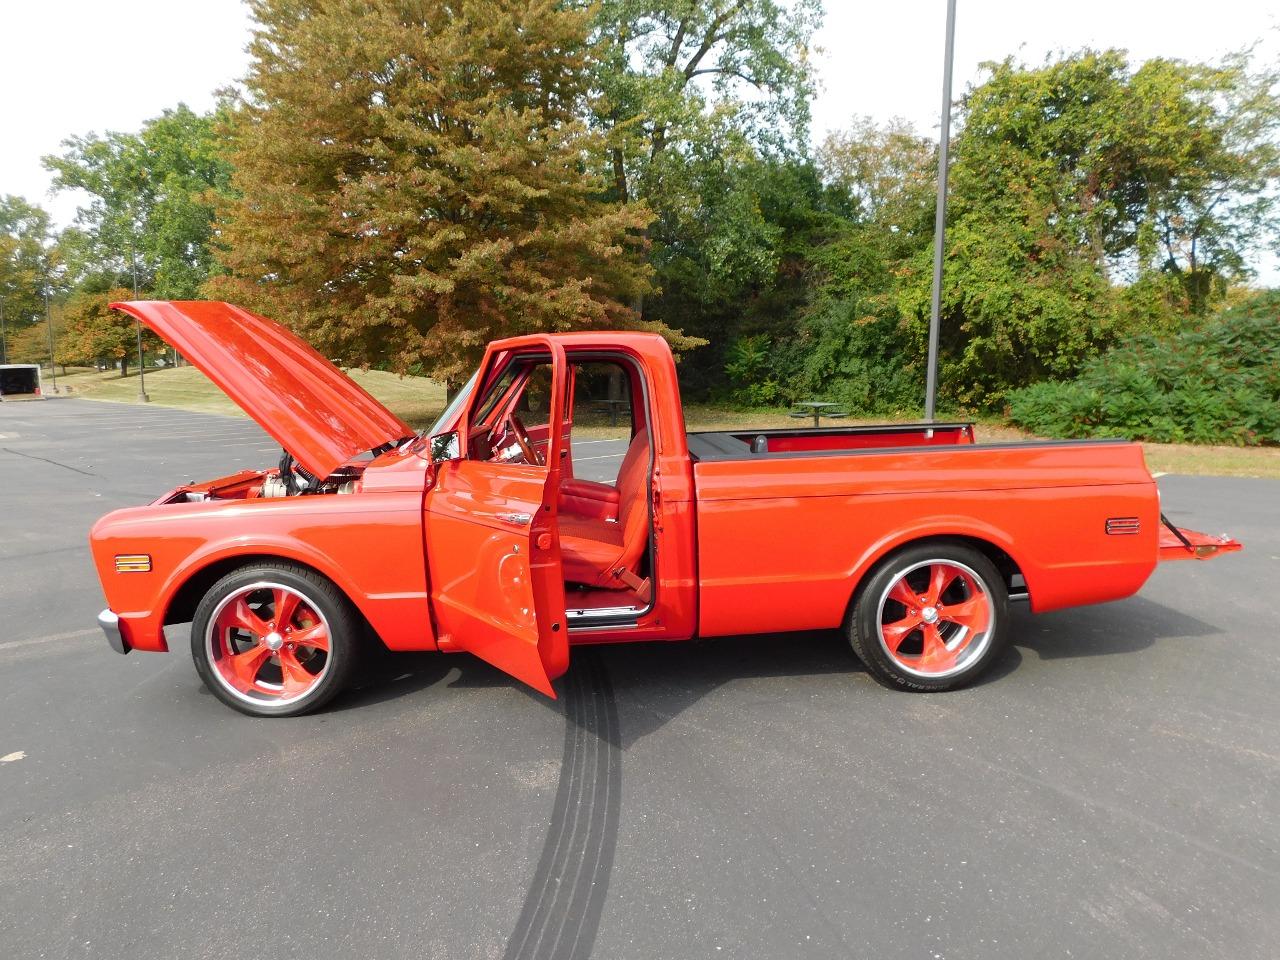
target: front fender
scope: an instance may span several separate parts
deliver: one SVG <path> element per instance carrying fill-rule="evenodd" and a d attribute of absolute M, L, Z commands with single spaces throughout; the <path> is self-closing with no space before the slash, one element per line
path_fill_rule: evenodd
<path fill-rule="evenodd" d="M 306 565 L 332 580 L 357 607 L 390 649 L 435 649 L 429 613 L 421 521 L 421 494 L 412 490 L 244 501 L 161 504 L 115 511 L 100 520 L 89 535 L 92 552 L 109 608 L 119 615 L 128 642 L 137 650 L 167 650 L 163 629 L 175 597 L 185 584 L 213 565 L 237 558 L 273 557 Z M 150 558 L 148 571 L 117 572 L 115 558 L 119 555 L 144 555 Z"/>

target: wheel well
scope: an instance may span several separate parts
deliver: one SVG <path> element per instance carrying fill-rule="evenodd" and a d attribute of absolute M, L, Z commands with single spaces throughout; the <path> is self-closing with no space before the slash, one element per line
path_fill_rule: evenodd
<path fill-rule="evenodd" d="M 962 535 L 939 535 L 919 538 L 900 544 L 876 560 L 861 577 L 851 596 L 845 620 L 856 603 L 865 584 L 879 567 L 904 550 L 926 543 L 959 543 L 983 553 L 993 564 L 1001 575 L 1007 589 L 1012 593 L 1027 590 L 1022 572 L 1015 560 L 999 546 L 981 538 Z M 1014 577 L 1022 578 L 1023 582 L 1015 586 Z"/>
<path fill-rule="evenodd" d="M 215 561 L 195 572 L 176 591 L 167 607 L 163 621 L 165 625 L 190 622 L 201 599 L 215 583 L 231 572 L 242 567 L 260 563 L 285 563 L 306 569 L 333 583 L 332 579 L 315 567 L 292 558 L 271 554 L 246 554 Z M 364 614 L 339 585 L 333 585 L 346 598 L 364 626 L 365 635 L 382 646 L 382 640 L 372 628 Z"/>

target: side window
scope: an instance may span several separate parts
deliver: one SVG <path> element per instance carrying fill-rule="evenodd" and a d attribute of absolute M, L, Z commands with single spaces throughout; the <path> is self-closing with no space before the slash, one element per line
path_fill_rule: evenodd
<path fill-rule="evenodd" d="M 592 361 L 575 364 L 576 374 L 574 389 L 571 444 L 574 478 L 612 484 L 616 482 L 621 464 L 633 433 L 634 413 L 631 408 L 631 369 L 622 363 L 609 361 Z"/>
<path fill-rule="evenodd" d="M 500 462 L 544 465 L 550 438 L 548 425 L 553 374 L 550 363 L 540 359 L 515 357 L 507 366 L 478 401 L 471 423 L 470 454 L 472 458 Z"/>
<path fill-rule="evenodd" d="M 545 427 L 549 424 L 550 416 L 552 380 L 552 370 L 550 365 L 543 363 L 536 366 L 531 370 L 516 405 L 516 413 L 528 427 Z"/>
<path fill-rule="evenodd" d="M 509 364 L 498 379 L 492 384 L 487 393 L 476 408 L 476 412 L 472 419 L 473 426 L 489 423 L 490 419 L 494 414 L 497 407 L 509 393 L 512 385 L 521 368 L 519 364 L 513 362 Z"/>

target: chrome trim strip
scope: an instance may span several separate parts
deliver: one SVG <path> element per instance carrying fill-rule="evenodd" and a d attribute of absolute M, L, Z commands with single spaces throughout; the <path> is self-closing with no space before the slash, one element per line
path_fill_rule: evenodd
<path fill-rule="evenodd" d="M 566 609 L 566 618 L 571 622 L 578 620 L 612 619 L 616 618 L 635 619 L 643 612 L 644 608 L 635 606 L 620 606 L 589 609 Z"/>

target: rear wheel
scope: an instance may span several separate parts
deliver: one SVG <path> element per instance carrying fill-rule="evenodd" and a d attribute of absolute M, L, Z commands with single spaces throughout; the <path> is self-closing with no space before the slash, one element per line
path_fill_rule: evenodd
<path fill-rule="evenodd" d="M 1000 573 L 984 554 L 960 542 L 938 541 L 911 546 L 895 554 L 877 568 L 860 591 L 850 615 L 848 634 L 852 647 L 874 678 L 890 688 L 920 691 L 939 691 L 955 688 L 973 680 L 1000 655 L 1006 642 L 1008 613 L 1007 589 Z"/>
<path fill-rule="evenodd" d="M 202 599 L 193 618 L 191 638 L 192 655 L 199 675 L 211 692 L 228 705 L 252 716 L 297 716 L 321 706 L 343 689 L 354 665 L 361 622 L 350 603 L 332 583 L 312 571 L 294 564 L 249 565 L 234 571 L 217 582 Z"/>

